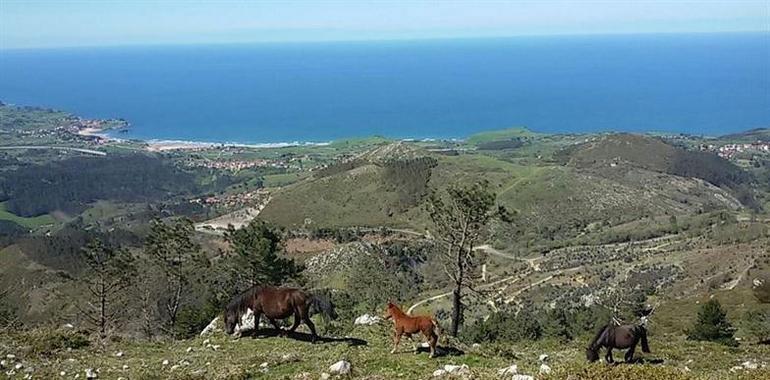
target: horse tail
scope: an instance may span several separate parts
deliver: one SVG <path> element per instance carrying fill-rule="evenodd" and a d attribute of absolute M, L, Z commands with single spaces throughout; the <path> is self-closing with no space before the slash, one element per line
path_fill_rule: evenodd
<path fill-rule="evenodd" d="M 641 326 L 639 326 L 640 332 L 641 344 L 642 352 L 646 353 L 650 353 L 650 351 L 647 338 L 647 332 L 645 327 Z"/>
<path fill-rule="evenodd" d="M 317 294 L 311 294 L 307 300 L 310 312 L 310 314 L 321 314 L 327 320 L 334 320 L 338 318 L 338 315 L 335 310 L 333 303 L 326 296 Z"/>
<path fill-rule="evenodd" d="M 596 348 L 597 343 L 608 327 L 610 325 L 603 325 L 597 332 L 594 337 L 590 342 L 588 348 L 592 350 Z"/>

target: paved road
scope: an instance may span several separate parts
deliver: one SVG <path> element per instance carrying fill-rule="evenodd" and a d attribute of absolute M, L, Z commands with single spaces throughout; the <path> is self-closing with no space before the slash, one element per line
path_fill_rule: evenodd
<path fill-rule="evenodd" d="M 1 146 L 0 150 L 5 150 L 28 149 L 38 149 L 59 150 L 72 151 L 89 154 L 101 156 L 105 156 L 108 154 L 105 152 L 88 149 L 70 147 L 50 146 Z"/>

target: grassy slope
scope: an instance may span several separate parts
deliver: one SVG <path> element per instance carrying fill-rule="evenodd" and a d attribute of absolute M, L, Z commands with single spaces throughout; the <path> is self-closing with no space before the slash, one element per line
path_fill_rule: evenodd
<path fill-rule="evenodd" d="M 100 378 L 183 379 L 316 379 L 338 360 L 346 360 L 352 363 L 353 378 L 380 379 L 430 379 L 433 371 L 447 364 L 465 364 L 469 366 L 475 379 L 498 379 L 497 370 L 517 363 L 520 373 L 536 374 L 539 368 L 538 355 L 548 352 L 553 373 L 549 376 L 539 376 L 544 379 L 618 379 L 721 379 L 727 377 L 753 379 L 767 378 L 770 374 L 768 369 L 731 373 L 728 369 L 749 359 L 760 363 L 770 356 L 770 346 L 747 346 L 731 349 L 709 343 L 689 342 L 678 336 L 651 336 L 652 354 L 644 354 L 645 358 L 662 360 L 663 364 L 609 367 L 603 364 L 587 364 L 583 358 L 583 340 L 565 344 L 549 341 L 536 344 L 518 344 L 511 346 L 496 346 L 462 347 L 466 354 L 429 359 L 426 353 L 412 354 L 410 341 L 404 341 L 398 354 L 390 354 L 389 326 L 357 327 L 350 335 L 367 341 L 368 345 L 352 346 L 342 342 L 313 344 L 288 338 L 245 338 L 235 341 L 220 335 L 183 341 L 155 343 L 130 341 L 110 343 L 106 346 L 59 352 L 45 357 L 28 353 L 30 348 L 18 342 L 31 340 L 24 336 L 0 335 L 0 355 L 14 353 L 25 366 L 33 366 L 37 378 L 53 378 L 63 371 L 68 378 L 76 374 L 84 375 L 86 368 L 99 369 Z M 267 370 L 260 366 L 267 362 Z"/>

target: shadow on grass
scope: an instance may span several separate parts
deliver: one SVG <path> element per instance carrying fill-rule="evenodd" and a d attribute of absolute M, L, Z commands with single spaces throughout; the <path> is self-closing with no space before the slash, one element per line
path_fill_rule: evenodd
<path fill-rule="evenodd" d="M 436 357 L 453 356 L 460 356 L 465 354 L 464 351 L 454 347 L 449 347 L 437 345 L 436 350 Z M 430 353 L 430 347 L 419 346 L 417 349 L 417 353 Z"/>
<path fill-rule="evenodd" d="M 617 361 L 613 363 L 610 364 L 612 365 L 622 365 L 645 364 L 657 365 L 665 363 L 664 362 L 664 360 L 659 358 L 646 358 L 638 357 L 640 358 L 635 358 L 631 361 L 629 362 L 621 361 Z"/>
<path fill-rule="evenodd" d="M 262 328 L 262 329 L 243 332 L 242 336 L 245 337 L 259 338 L 282 337 L 304 342 L 312 342 L 312 335 L 308 333 L 298 332 L 281 331 L 274 329 L 266 329 Z M 367 341 L 362 339 L 350 337 L 330 337 L 318 336 L 315 343 L 346 343 L 350 346 L 364 346 L 369 345 Z"/>

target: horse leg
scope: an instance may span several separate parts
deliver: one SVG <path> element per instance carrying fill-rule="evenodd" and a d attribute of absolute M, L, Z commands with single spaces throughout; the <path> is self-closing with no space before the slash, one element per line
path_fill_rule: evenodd
<path fill-rule="evenodd" d="M 628 350 L 626 353 L 624 358 L 626 363 L 631 363 L 633 362 L 633 358 L 635 351 L 636 344 L 633 344 Z"/>
<path fill-rule="evenodd" d="M 614 360 L 612 356 L 612 347 L 607 347 L 607 352 L 605 358 L 606 362 L 610 364 L 614 363 Z"/>
<path fill-rule="evenodd" d="M 261 312 L 255 312 L 254 315 L 254 333 L 253 337 L 256 338 L 258 335 L 259 331 L 259 327 L 261 316 Z"/>
<path fill-rule="evenodd" d="M 430 353 L 429 358 L 434 358 L 436 355 L 436 347 L 438 339 L 437 333 L 436 335 L 432 328 L 428 333 L 427 336 L 430 349 Z"/>
<path fill-rule="evenodd" d="M 392 350 L 391 349 L 391 354 L 392 354 L 396 353 L 398 345 L 399 345 L 401 337 L 403 333 L 403 329 L 397 329 L 395 333 L 394 340 L 394 346 Z"/>
<path fill-rule="evenodd" d="M 299 326 L 301 321 L 301 317 L 299 311 L 295 311 L 294 316 L 294 320 L 293 324 L 289 330 L 289 331 L 293 333 L 298 327 Z"/>
<path fill-rule="evenodd" d="M 280 336 L 284 337 L 286 336 L 286 332 L 279 326 L 276 320 L 272 318 L 268 318 L 269 321 L 273 326 L 276 330 Z"/>
<path fill-rule="evenodd" d="M 303 322 L 307 325 L 311 332 L 312 339 L 312 343 L 315 343 L 318 338 L 318 336 L 316 332 L 314 324 L 308 315 L 304 315 Z"/>

